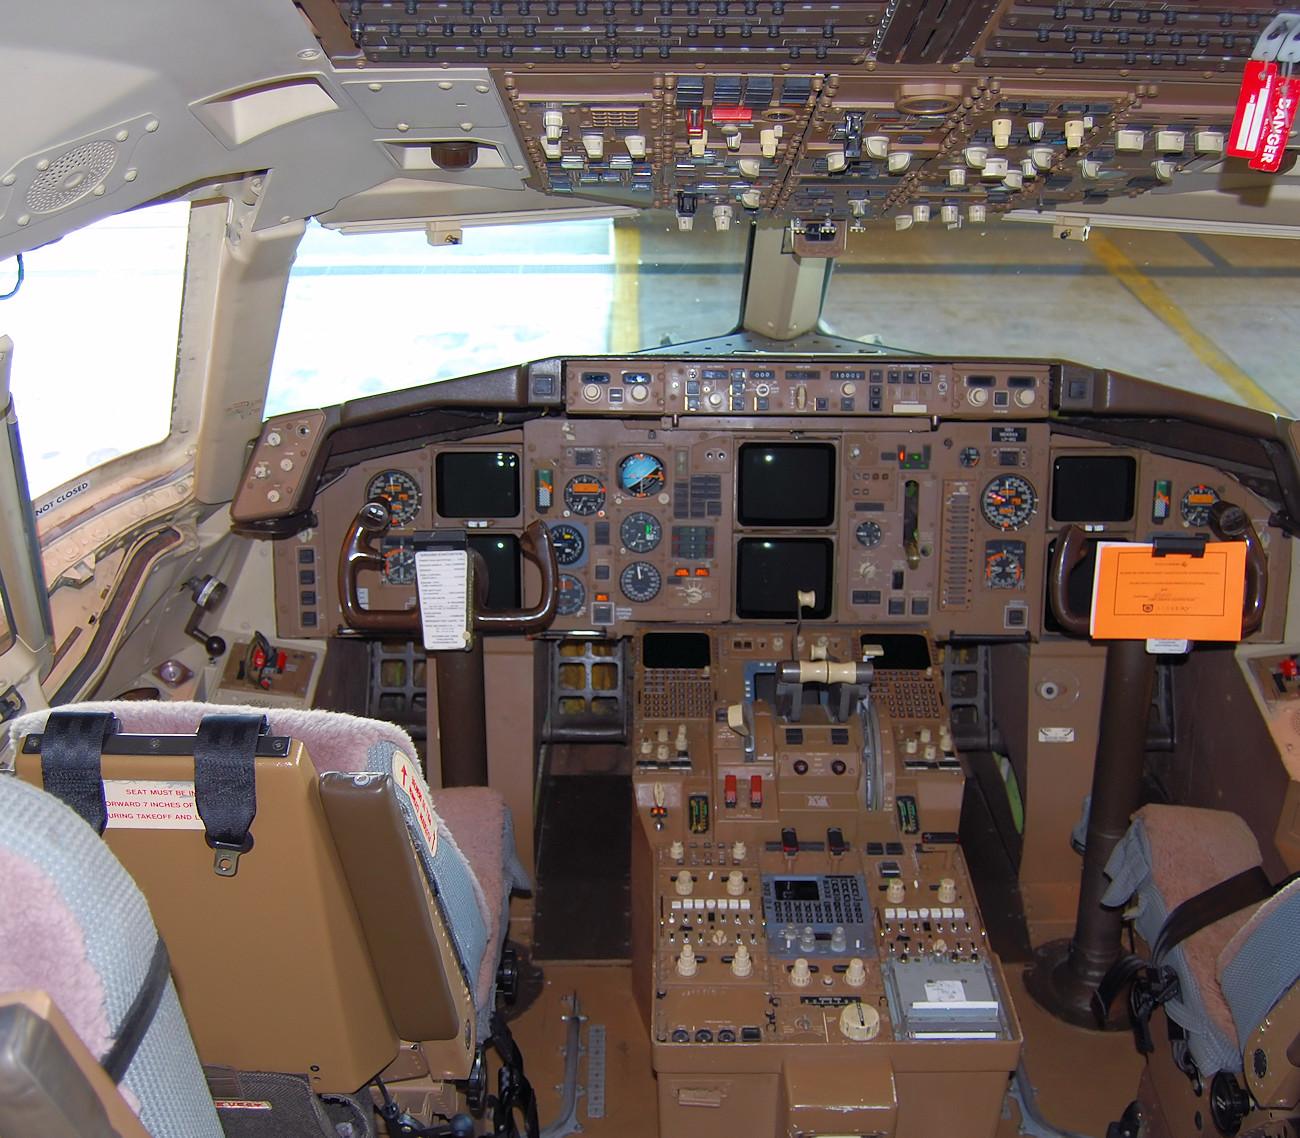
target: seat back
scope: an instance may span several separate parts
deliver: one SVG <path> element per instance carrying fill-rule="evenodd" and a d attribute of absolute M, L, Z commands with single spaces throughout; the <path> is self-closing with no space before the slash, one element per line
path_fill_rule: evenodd
<path fill-rule="evenodd" d="M 158 936 L 146 900 L 116 858 L 85 822 L 54 797 L 11 776 L 0 776 L 0 993 L 38 989 L 40 994 L 6 1001 L 5 1071 L 24 1088 L 17 1094 L 1 1093 L 0 1132 L 18 1137 L 29 1122 L 41 1136 L 57 1134 L 62 1121 L 76 1133 L 95 1133 L 94 1127 L 110 1123 L 119 1133 L 130 1133 L 129 1110 L 105 1073 L 86 1067 L 85 1058 L 104 1062 L 133 1020 L 132 1009 L 149 985 L 151 963 L 156 959 Z M 138 1104 L 140 1124 L 155 1138 L 220 1138 L 221 1130 L 173 984 L 164 974 L 156 1010 L 137 1019 L 145 1028 L 119 1085 Z"/>
<path fill-rule="evenodd" d="M 1134 928 L 1152 946 L 1169 916 L 1182 903 L 1226 879 L 1260 864 L 1259 846 L 1245 822 L 1237 815 L 1222 811 L 1156 804 L 1139 809 L 1105 867 L 1111 882 L 1102 903 L 1117 908 L 1135 896 L 1137 903 Z M 1239 911 L 1191 935 L 1171 950 L 1165 961 L 1179 976 L 1179 994 L 1164 1006 L 1169 1017 L 1187 1032 L 1187 1045 L 1200 1071 L 1208 1076 L 1220 1071 L 1241 1072 L 1242 1058 L 1231 1013 L 1214 975 L 1219 953 L 1250 915 Z"/>
<path fill-rule="evenodd" d="M 400 1039 L 444 1044 L 425 1053 L 435 1077 L 465 1078 L 479 1040 L 486 1037 L 504 908 L 489 903 L 476 876 L 435 811 L 406 734 L 387 724 L 332 713 L 131 702 L 81 705 L 77 711 L 114 713 L 124 734 L 191 734 L 210 713 L 267 715 L 272 735 L 294 737 L 283 754 L 256 759 L 256 813 L 250 830 L 254 847 L 239 858 L 235 876 L 216 875 L 200 822 L 191 813 L 193 829 L 152 829 L 111 818 L 104 838 L 124 858 L 152 899 L 175 962 L 177 980 L 203 1061 L 248 1070 L 310 1071 L 316 1090 L 354 1091 L 393 1060 Z M 194 778 L 191 754 L 104 755 L 101 764 L 104 780 L 190 787 Z M 24 752 L 23 738 L 44 728 L 45 712 L 15 723 L 19 774 L 33 782 L 41 780 L 40 757 Z M 506 874 L 506 894 L 520 874 Z M 502 828 L 499 810 L 494 822 L 500 843 Z"/>

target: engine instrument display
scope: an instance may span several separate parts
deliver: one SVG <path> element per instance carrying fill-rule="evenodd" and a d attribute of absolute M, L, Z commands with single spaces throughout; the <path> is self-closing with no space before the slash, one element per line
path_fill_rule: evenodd
<path fill-rule="evenodd" d="M 1028 524 L 1036 510 L 1037 504 L 1036 493 L 1031 483 L 1021 475 L 1008 474 L 995 477 L 985 488 L 981 500 L 981 510 L 986 520 L 996 528 L 1006 531 L 1020 529 Z"/>
<path fill-rule="evenodd" d="M 641 510 L 627 516 L 620 525 L 620 538 L 624 547 L 630 551 L 641 554 L 649 553 L 659 545 L 662 537 L 662 527 L 659 521 L 652 515 Z"/>
<path fill-rule="evenodd" d="M 639 561 L 627 566 L 620 575 L 619 581 L 622 592 L 631 601 L 642 603 L 652 600 L 658 595 L 662 582 L 659 570 L 649 562 Z"/>
<path fill-rule="evenodd" d="M 600 479 L 590 475 L 579 475 L 570 479 L 564 490 L 565 505 L 573 514 L 581 516 L 592 516 L 597 514 L 603 509 L 606 499 L 606 487 Z"/>
<path fill-rule="evenodd" d="M 418 484 L 412 476 L 404 471 L 395 469 L 377 474 L 368 484 L 366 494 L 368 500 L 382 497 L 388 501 L 390 511 L 391 525 L 398 527 L 407 527 L 415 520 L 420 508 L 422 497 Z"/>
<path fill-rule="evenodd" d="M 653 456 L 642 453 L 634 453 L 622 459 L 618 467 L 618 481 L 621 488 L 632 496 L 642 498 L 657 494 L 665 484 L 665 474 L 662 462 Z"/>

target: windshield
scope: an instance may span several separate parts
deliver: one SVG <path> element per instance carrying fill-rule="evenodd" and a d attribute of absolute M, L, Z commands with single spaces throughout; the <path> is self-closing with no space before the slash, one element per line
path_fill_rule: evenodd
<path fill-rule="evenodd" d="M 1267 411 L 1292 415 L 1300 411 L 1300 379 L 1291 363 L 1296 323 L 1292 290 L 1297 272 L 1297 243 L 1261 238 L 1092 228 L 1087 241 L 1060 238 L 1051 225 L 1004 222 L 950 229 L 934 223 L 899 231 L 881 226 L 851 237 L 847 254 L 837 260 L 822 310 L 823 329 L 852 339 L 875 335 L 891 347 L 938 356 L 1048 357 L 1117 370 L 1156 382 Z"/>
<path fill-rule="evenodd" d="M 555 355 L 628 352 L 728 333 L 738 325 L 747 234 L 740 224 L 723 231 L 680 233 L 673 215 L 647 211 L 628 219 L 568 221 L 466 228 L 462 245 L 430 246 L 423 232 L 342 234 L 311 223 L 300 244 L 284 306 L 265 414 L 322 406 Z"/>
<path fill-rule="evenodd" d="M 12 387 L 30 492 L 34 499 L 115 457 L 165 439 L 170 429 L 190 205 L 180 202 L 144 208 L 99 222 L 24 255 L 24 278 L 15 295 L 0 303 L 0 331 L 13 339 Z M 7 274 L 0 287 L 7 290 L 15 279 Z M 16 274 L 15 261 L 9 261 L 3 271 Z"/>

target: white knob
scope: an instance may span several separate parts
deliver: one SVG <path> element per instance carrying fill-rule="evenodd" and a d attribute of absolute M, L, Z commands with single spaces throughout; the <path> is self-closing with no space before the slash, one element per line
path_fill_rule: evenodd
<path fill-rule="evenodd" d="M 684 857 L 684 846 L 681 840 L 675 839 L 670 846 L 669 856 L 674 860 L 681 861 Z"/>
<path fill-rule="evenodd" d="M 948 182 L 950 186 L 958 188 L 966 186 L 966 170 L 962 167 L 951 167 L 948 172 Z"/>
<path fill-rule="evenodd" d="M 283 440 L 281 434 L 277 431 L 273 430 L 266 435 L 266 444 L 272 447 L 276 447 L 280 446 Z"/>
<path fill-rule="evenodd" d="M 914 222 L 919 223 L 927 223 L 930 219 L 930 207 L 928 203 L 919 202 L 912 205 L 912 214 Z"/>
<path fill-rule="evenodd" d="M 745 842 L 739 840 L 734 842 L 731 851 L 733 860 L 738 861 L 742 861 L 746 856 L 747 850 Z"/>
<path fill-rule="evenodd" d="M 808 960 L 801 957 L 796 959 L 790 973 L 790 980 L 793 985 L 799 987 L 809 986 L 812 978 Z"/>
<path fill-rule="evenodd" d="M 954 903 L 957 897 L 955 880 L 949 877 L 940 879 L 938 893 L 938 899 L 941 904 L 946 905 L 950 905 Z"/>
<path fill-rule="evenodd" d="M 1085 131 L 1084 121 L 1080 119 L 1070 119 L 1065 122 L 1064 130 L 1067 149 L 1077 149 L 1082 143 Z"/>
<path fill-rule="evenodd" d="M 687 750 L 688 740 L 688 734 L 685 722 L 679 724 L 675 739 L 675 744 L 676 748 L 679 752 Z"/>
<path fill-rule="evenodd" d="M 847 946 L 847 939 L 845 929 L 841 926 L 836 926 L 831 934 L 830 945 L 832 951 L 839 952 L 844 951 Z"/>
<path fill-rule="evenodd" d="M 743 894 L 745 890 L 745 882 L 743 872 L 739 869 L 733 869 L 728 875 L 726 883 L 726 890 L 729 896 L 739 896 Z"/>
<path fill-rule="evenodd" d="M 1205 130 L 1196 132 L 1194 139 L 1195 150 L 1199 153 L 1222 153 L 1225 146 L 1224 134 L 1220 131 Z"/>
<path fill-rule="evenodd" d="M 1051 167 L 1053 160 L 1053 151 L 1051 147 L 1044 146 L 1030 149 L 1029 156 L 1035 167 L 1040 170 L 1047 170 Z"/>
<path fill-rule="evenodd" d="M 868 156 L 874 159 L 882 159 L 886 157 L 889 151 L 889 138 L 884 135 L 872 135 L 864 138 L 864 148 Z"/>
<path fill-rule="evenodd" d="M 816 935 L 812 926 L 805 926 L 800 933 L 799 938 L 799 948 L 804 951 L 810 951 L 816 948 Z"/>
<path fill-rule="evenodd" d="M 896 151 L 890 153 L 885 161 L 890 174 L 897 174 L 907 170 L 912 159 L 912 153 L 908 151 Z"/>
<path fill-rule="evenodd" d="M 1130 128 L 1118 130 L 1115 136 L 1115 147 L 1117 151 L 1128 152 L 1140 152 L 1145 146 L 1145 131 Z"/>
<path fill-rule="evenodd" d="M 968 221 L 973 224 L 982 224 L 986 221 L 987 213 L 987 207 L 983 204 L 977 204 L 968 205 L 967 216 Z"/>
<path fill-rule="evenodd" d="M 985 166 L 988 156 L 988 151 L 986 147 L 978 146 L 969 146 L 963 149 L 963 157 L 967 165 L 974 169 L 981 169 Z"/>
<path fill-rule="evenodd" d="M 624 142 L 630 156 L 634 159 L 640 160 L 646 158 L 647 148 L 645 136 L 637 135 L 629 135 L 624 137 Z"/>
<path fill-rule="evenodd" d="M 842 1008 L 839 1019 L 839 1028 L 841 1035 L 852 1041 L 868 1041 L 876 1037 L 880 1030 L 880 1014 L 874 1007 L 857 1002 L 846 1005 Z"/>
<path fill-rule="evenodd" d="M 901 878 L 891 878 L 888 883 L 886 893 L 887 900 L 890 904 L 897 905 L 904 901 L 905 897 L 905 888 Z"/>
<path fill-rule="evenodd" d="M 995 118 L 992 122 L 991 126 L 994 145 L 1000 149 L 1006 148 L 1010 142 L 1013 125 L 1011 118 Z"/>
<path fill-rule="evenodd" d="M 1037 141 L 1043 137 L 1045 130 L 1045 122 L 1041 120 L 1031 120 L 1027 125 L 1028 134 L 1032 141 Z"/>
<path fill-rule="evenodd" d="M 697 961 L 692 947 L 688 944 L 684 944 L 676 963 L 676 970 L 682 977 L 691 977 L 695 975 L 698 969 Z"/>
<path fill-rule="evenodd" d="M 715 391 L 709 394 L 708 399 L 708 403 L 712 406 L 716 407 L 721 405 L 723 401 L 723 396 L 721 392 Z"/>
<path fill-rule="evenodd" d="M 929 743 L 932 738 L 932 730 L 928 727 L 922 727 L 919 731 L 919 738 L 922 743 Z"/>
<path fill-rule="evenodd" d="M 742 942 L 738 945 L 730 966 L 732 974 L 738 978 L 745 978 L 752 974 L 753 970 L 752 960 L 746 945 Z"/>
<path fill-rule="evenodd" d="M 751 158 L 743 158 L 738 161 L 738 171 L 742 177 L 749 179 L 755 179 L 759 176 L 761 167 L 759 160 Z"/>
<path fill-rule="evenodd" d="M 841 150 L 828 152 L 826 159 L 828 172 L 833 174 L 843 172 L 847 166 L 847 159 L 845 153 Z"/>
<path fill-rule="evenodd" d="M 951 204 L 944 204 L 940 210 L 940 218 L 943 223 L 950 227 L 958 225 L 960 220 L 960 211 L 958 206 Z"/>
<path fill-rule="evenodd" d="M 859 957 L 855 957 L 850 960 L 847 970 L 844 975 L 845 981 L 850 987 L 862 987 L 866 981 L 866 973 L 863 960 Z"/>
<path fill-rule="evenodd" d="M 729 230 L 733 216 L 733 208 L 729 205 L 716 205 L 713 209 L 712 214 L 716 232 L 724 232 Z"/>
<path fill-rule="evenodd" d="M 688 869 L 684 869 L 679 872 L 675 879 L 675 889 L 678 895 L 683 896 L 689 896 L 693 891 L 693 881 L 691 873 Z"/>
<path fill-rule="evenodd" d="M 562 111 L 557 108 L 549 108 L 543 111 L 543 124 L 547 140 L 556 141 L 561 137 L 564 119 Z"/>
<path fill-rule="evenodd" d="M 1158 131 L 1156 135 L 1156 151 L 1163 153 L 1180 153 L 1185 149 L 1186 141 L 1186 134 L 1182 131 L 1166 129 Z"/>

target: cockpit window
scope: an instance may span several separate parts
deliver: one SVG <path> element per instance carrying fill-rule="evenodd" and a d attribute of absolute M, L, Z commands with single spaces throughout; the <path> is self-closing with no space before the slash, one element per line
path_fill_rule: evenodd
<path fill-rule="evenodd" d="M 837 259 L 822 311 L 824 329 L 851 338 L 877 336 L 888 346 L 943 357 L 1051 357 L 1109 369 L 1262 410 L 1293 415 L 1300 411 L 1300 391 L 1279 359 L 1293 332 L 1292 314 L 1262 298 L 1289 295 L 1295 269 L 1291 244 L 1253 237 L 1093 228 L 1086 241 L 1063 238 L 1052 225 L 1006 221 L 948 229 L 934 220 L 927 224 L 850 236 L 847 254 Z"/>
<path fill-rule="evenodd" d="M 631 218 L 564 221 L 464 228 L 462 244 L 431 246 L 423 232 L 343 234 L 310 224 L 301 242 L 289 281 L 265 411 L 269 415 L 410 387 L 554 355 L 628 352 L 726 334 L 738 325 L 746 235 L 740 224 L 727 230 L 680 234 L 674 215 L 649 212 Z"/>
<path fill-rule="evenodd" d="M 0 303 L 0 330 L 14 340 L 11 387 L 17 411 L 30 493 L 35 498 L 118 455 L 127 454 L 164 439 L 170 430 L 186 252 L 189 205 L 184 202 L 153 206 L 109 218 L 24 255 L 25 278 L 16 295 Z M 12 260 L 0 269 L 0 288 L 7 289 Z"/>

